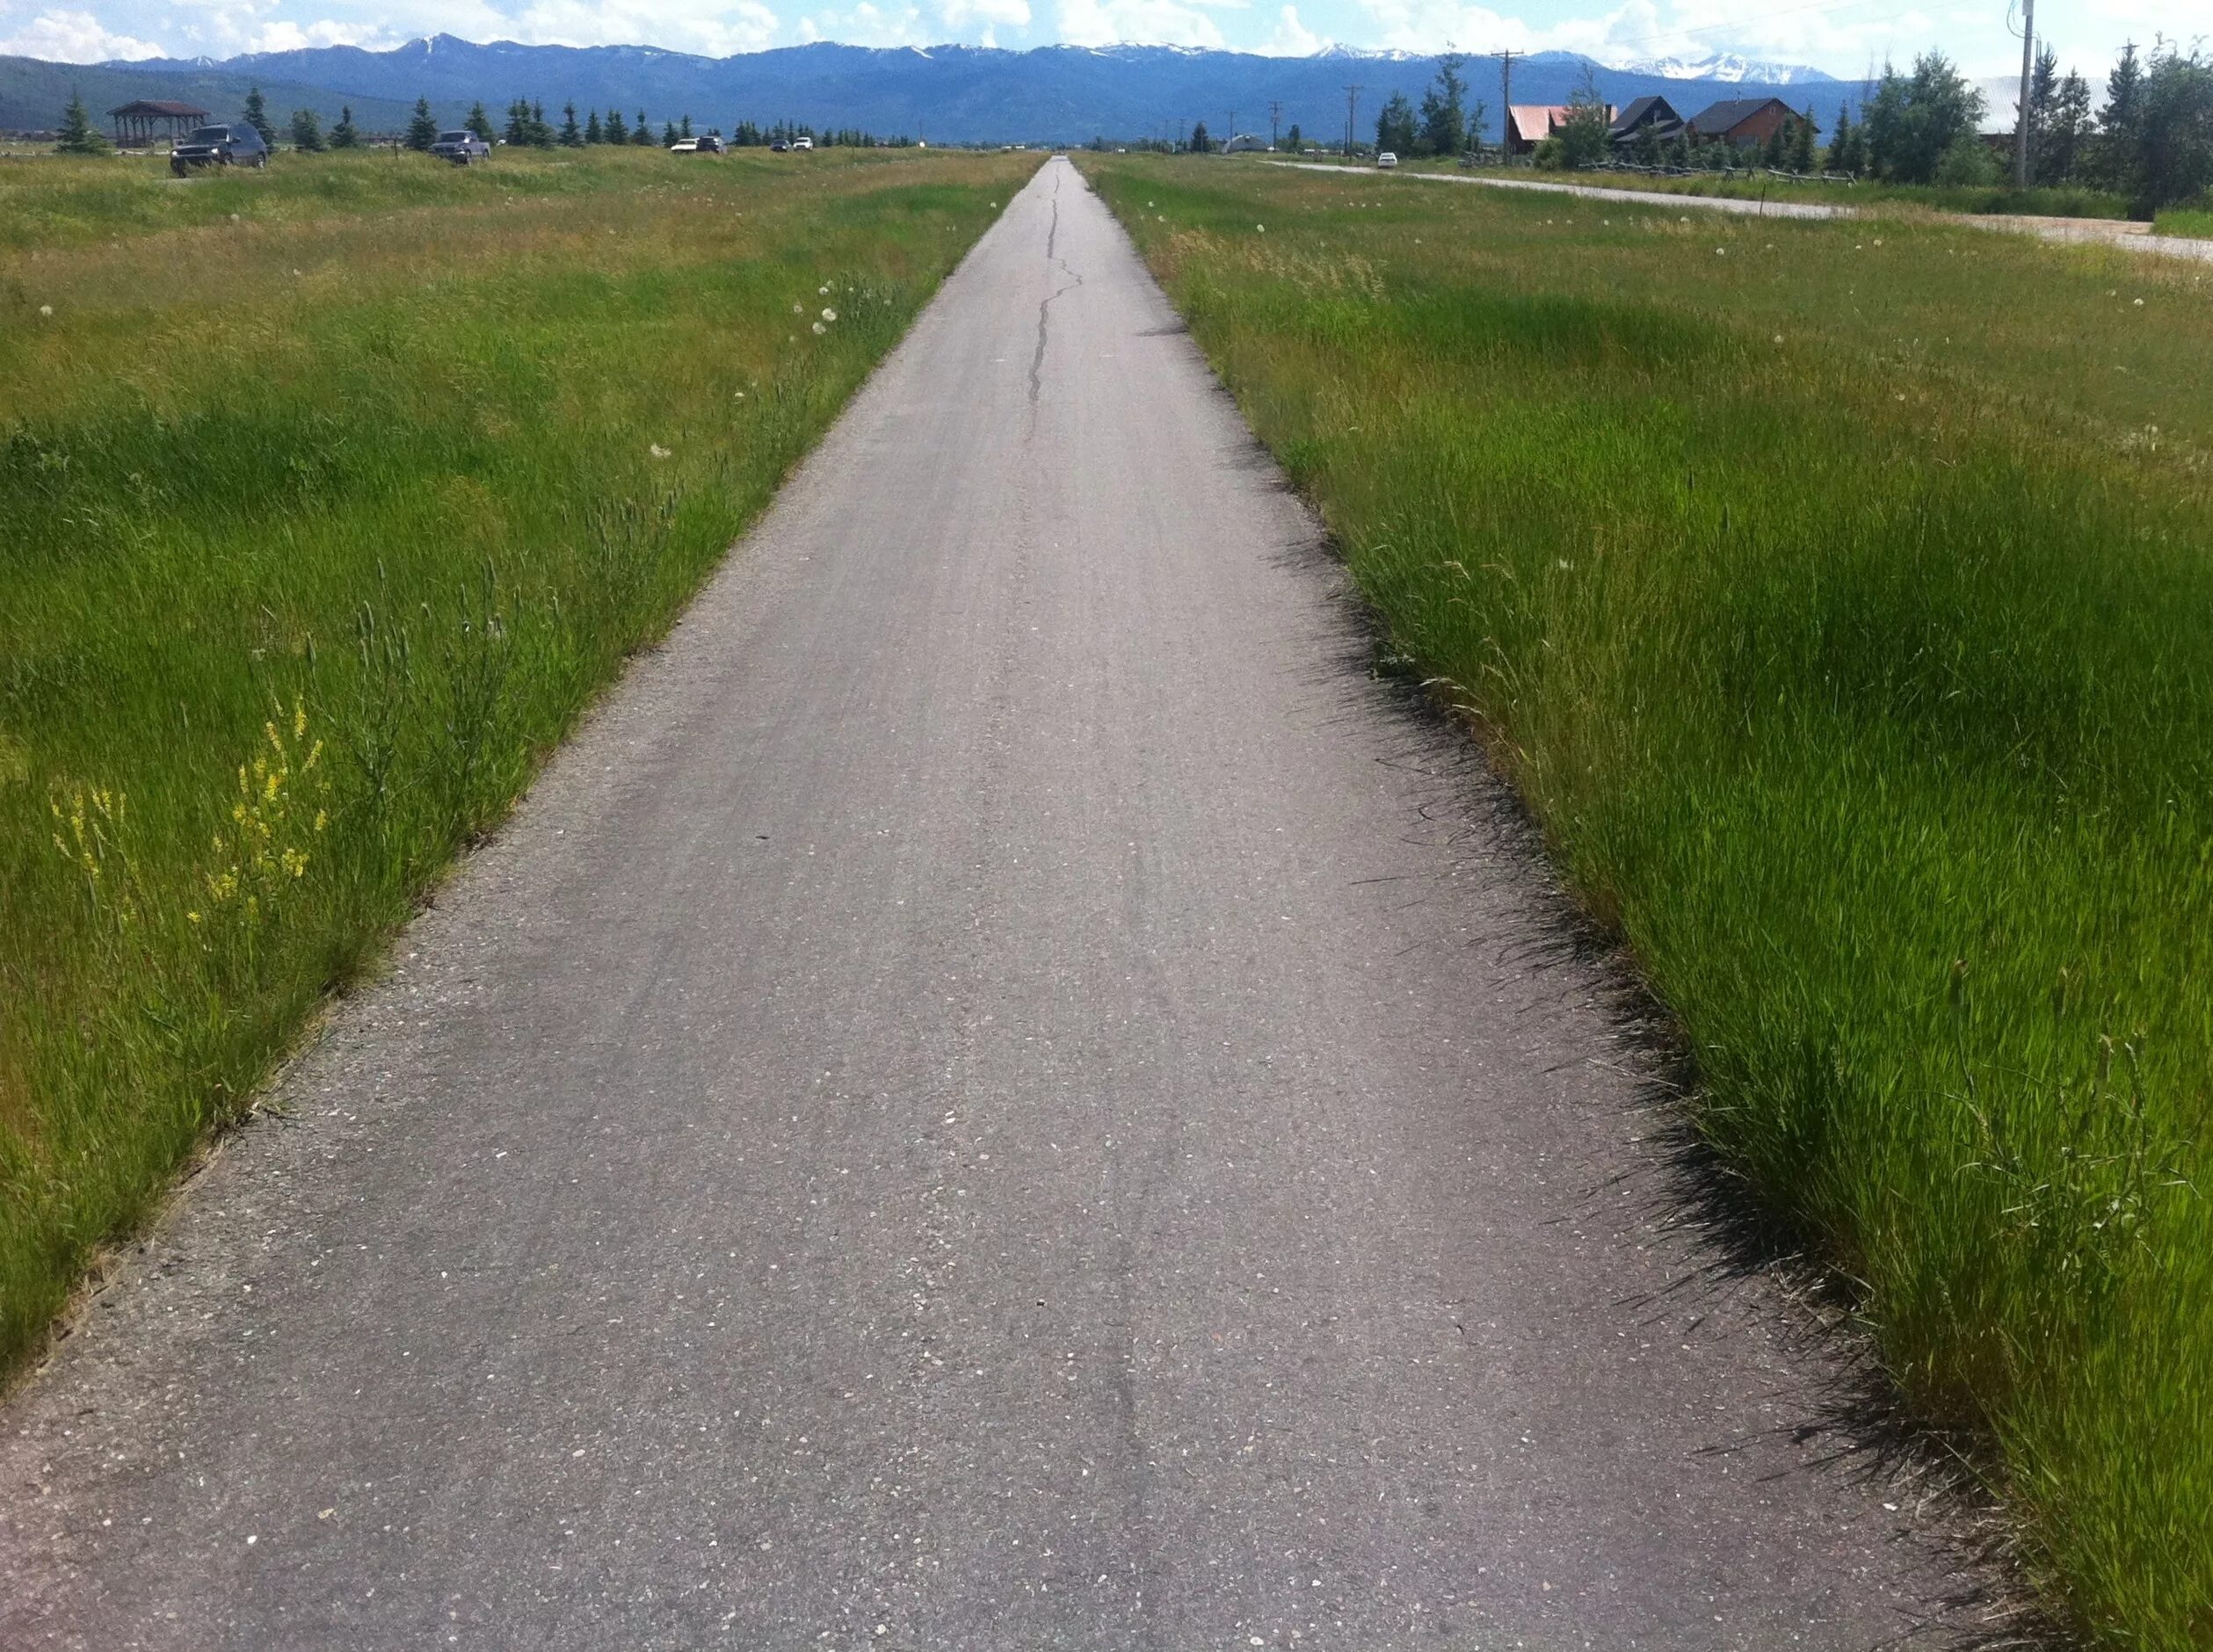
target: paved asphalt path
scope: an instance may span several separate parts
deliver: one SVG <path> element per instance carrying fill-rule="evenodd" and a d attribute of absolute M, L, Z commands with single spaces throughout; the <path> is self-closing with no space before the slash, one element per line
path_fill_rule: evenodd
<path fill-rule="evenodd" d="M 1871 1648 L 1935 1608 L 1947 1572 L 1897 1488 L 1839 1466 L 1850 1436 L 1817 1429 L 1839 1393 L 1832 1357 L 1803 1346 L 1774 1285 L 1665 1230 L 1671 1190 L 1636 1055 L 1486 779 L 1360 670 L 1337 572 L 1104 208 L 1057 159 L 1020 193 L 671 639 L 621 688 L 277 1090 L 287 1113 L 236 1136 L 0 1422 L 0 1645 L 102 1648 Z"/>

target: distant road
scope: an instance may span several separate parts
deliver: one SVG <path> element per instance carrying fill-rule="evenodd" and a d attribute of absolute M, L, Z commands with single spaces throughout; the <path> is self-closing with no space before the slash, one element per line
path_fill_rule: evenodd
<path fill-rule="evenodd" d="M 1012 204 L 662 650 L 642 663 L 278 1090 L 285 1113 L 236 1138 L 0 1422 L 0 1645 L 97 1648 L 1868 1648 L 1911 1626 L 1948 1583 L 1906 1496 L 1848 1471 L 1853 1436 L 1824 1426 L 1854 1391 L 1820 1351 L 1798 1345 L 1777 1290 L 1683 1231 L 1638 1054 L 1498 794 L 1464 750 L 1371 681 L 1334 566 L 1104 207 L 1056 160 Z"/>
<path fill-rule="evenodd" d="M 1273 162 L 1278 165 L 1328 174 L 1397 178 L 1562 194 L 1613 202 L 1629 202 L 1667 208 L 1694 207 L 1740 215 L 1822 220 L 1861 217 L 1863 209 L 1817 203 L 1751 200 L 1526 179 L 1511 179 L 1474 173 L 1441 173 L 1398 168 L 1388 173 L 1375 168 L 1297 162 Z M 2213 261 L 2213 240 L 2151 235 L 2147 224 L 2134 221 L 2001 214 L 1940 214 L 1933 215 L 1969 227 L 2028 234 L 2061 243 L 2106 243 L 2147 254 Z"/>

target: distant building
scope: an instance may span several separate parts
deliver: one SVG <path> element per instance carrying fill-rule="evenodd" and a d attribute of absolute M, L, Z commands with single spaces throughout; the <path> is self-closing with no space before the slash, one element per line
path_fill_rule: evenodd
<path fill-rule="evenodd" d="M 1257 152 L 1267 152 L 1271 147 L 1266 141 L 1252 134 L 1237 134 L 1230 138 L 1223 146 L 1223 152 L 1226 154 Z"/>
<path fill-rule="evenodd" d="M 135 100 L 109 110 L 118 148 L 144 148 L 154 142 L 158 128 L 167 128 L 164 134 L 172 141 L 210 119 L 210 112 L 185 102 L 171 100 Z"/>
<path fill-rule="evenodd" d="M 1687 123 L 1692 134 L 1709 141 L 1717 139 L 1743 148 L 1762 145 L 1776 132 L 1798 124 L 1805 119 L 1777 98 L 1767 98 L 1717 101 Z"/>
<path fill-rule="evenodd" d="M 1510 105 L 1505 123 L 1505 147 L 1509 154 L 1527 154 L 1541 141 L 1564 126 L 1573 112 L 1574 105 Z M 1605 118 L 1610 126 L 1615 112 L 1613 105 L 1604 105 Z"/>
<path fill-rule="evenodd" d="M 1681 133 L 1685 122 L 1663 96 L 1639 97 L 1625 106 L 1609 125 L 1608 136 L 1617 148 L 1626 148 L 1648 131 L 1656 141 L 1667 141 Z"/>

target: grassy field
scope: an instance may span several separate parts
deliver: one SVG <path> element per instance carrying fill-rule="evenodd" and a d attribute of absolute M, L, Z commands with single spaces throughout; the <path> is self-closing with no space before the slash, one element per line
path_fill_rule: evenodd
<path fill-rule="evenodd" d="M 2090 188 L 2028 189 L 1897 185 L 1865 180 L 1848 185 L 1791 180 L 1750 174 L 1706 174 L 1676 177 L 1603 171 L 1556 171 L 1522 167 L 1484 169 L 1483 175 L 1603 188 L 1682 194 L 1694 197 L 1809 203 L 1865 209 L 1903 206 L 1972 215 L 2005 214 L 2120 219 L 2128 217 L 2126 203 L 2115 195 Z M 1455 161 L 1402 160 L 1400 170 L 1459 172 Z M 1373 170 L 1373 163 L 1360 163 L 1362 170 Z"/>
<path fill-rule="evenodd" d="M 2016 1510 L 2027 1555 L 2057 1612 L 2101 1644 L 2178 1649 L 2213 1644 L 2213 1221 L 2200 1192 L 2213 1072 L 2213 274 L 2105 250 L 2062 250 L 1931 221 L 1767 222 L 1505 192 L 1426 189 L 1220 161 L 1080 157 L 1132 233 L 1258 431 L 1327 518 L 1400 663 L 1461 703 L 1530 804 L 1588 910 L 1623 937 L 1702 1070 L 1694 1119 L 1784 1231 L 1826 1258 L 1849 1285 L 1917 1416 L 1963 1444 Z"/>
<path fill-rule="evenodd" d="M 283 157 L 267 172 L 172 184 L 157 163 L 49 161 L 0 166 L 0 1372 L 32 1347 L 93 1246 L 131 1226 L 207 1127 L 235 1115 L 322 997 L 361 970 L 461 845 L 501 818 L 548 751 L 636 648 L 657 635 L 1038 159 L 834 154 L 679 162 L 657 151 L 592 151 L 457 170 L 418 157 Z"/>
<path fill-rule="evenodd" d="M 2213 239 L 2213 208 L 2202 209 L 2172 208 L 2159 213 L 2153 221 L 2152 233 L 2181 237 Z"/>

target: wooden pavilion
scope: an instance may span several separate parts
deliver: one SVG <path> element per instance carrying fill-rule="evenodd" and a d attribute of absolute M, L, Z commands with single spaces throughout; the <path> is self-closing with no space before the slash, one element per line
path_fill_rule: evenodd
<path fill-rule="evenodd" d="M 172 142 L 210 118 L 210 112 L 183 102 L 170 100 L 135 100 L 108 111 L 119 148 L 149 148 L 163 132 Z"/>

